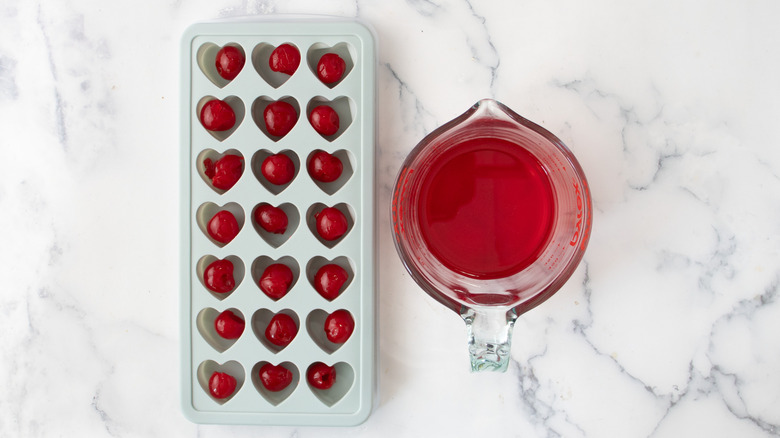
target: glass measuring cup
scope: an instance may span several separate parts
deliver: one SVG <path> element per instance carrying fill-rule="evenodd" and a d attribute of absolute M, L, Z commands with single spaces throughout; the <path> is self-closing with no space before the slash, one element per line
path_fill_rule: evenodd
<path fill-rule="evenodd" d="M 409 273 L 426 293 L 460 315 L 466 323 L 472 371 L 490 370 L 505 371 L 508 363 L 513 325 L 518 316 L 547 300 L 568 280 L 581 260 L 588 242 L 592 219 L 591 198 L 582 168 L 568 148 L 550 132 L 520 116 L 504 105 L 492 99 L 482 99 L 463 114 L 429 134 L 412 151 L 403 164 L 396 181 L 392 201 L 393 234 L 397 251 Z"/>

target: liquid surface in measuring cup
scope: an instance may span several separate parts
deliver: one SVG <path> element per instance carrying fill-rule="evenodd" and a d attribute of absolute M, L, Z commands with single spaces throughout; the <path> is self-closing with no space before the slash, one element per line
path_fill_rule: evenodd
<path fill-rule="evenodd" d="M 525 149 L 511 142 L 495 138 L 478 138 L 465 141 L 447 150 L 432 163 L 422 182 L 418 207 L 422 237 L 432 254 L 448 269 L 473 278 L 492 279 L 510 276 L 525 268 L 537 259 L 549 241 L 555 214 L 555 203 L 550 180 L 538 159 Z"/>

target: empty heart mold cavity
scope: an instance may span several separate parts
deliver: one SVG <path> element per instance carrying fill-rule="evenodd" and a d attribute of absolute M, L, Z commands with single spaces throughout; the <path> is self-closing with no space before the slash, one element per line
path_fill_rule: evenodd
<path fill-rule="evenodd" d="M 216 66 L 216 56 L 222 47 L 212 43 L 204 43 L 199 49 L 197 53 L 197 63 L 200 69 L 207 78 L 213 83 L 221 89 L 232 81 L 228 80 L 219 75 Z M 223 47 L 228 46 L 235 47 L 246 59 L 246 55 L 242 46 L 239 44 L 231 42 L 226 44 Z"/>
<path fill-rule="evenodd" d="M 331 47 L 323 43 L 317 43 L 311 46 L 307 52 L 306 58 L 308 66 L 315 77 L 319 78 L 318 73 L 318 65 L 322 56 L 328 53 L 333 53 L 341 57 L 345 64 L 345 69 L 343 74 L 338 81 L 328 84 L 323 84 L 332 89 L 339 84 L 347 77 L 354 67 L 355 50 L 349 43 L 341 42 Z"/>
<path fill-rule="evenodd" d="M 346 291 L 354 279 L 355 275 L 355 268 L 353 263 L 347 256 L 339 256 L 332 260 L 329 260 L 320 256 L 315 256 L 307 263 L 306 270 L 306 277 L 309 282 L 316 291 L 315 280 L 317 272 L 324 266 L 330 264 L 334 264 L 339 266 L 345 270 L 347 274 L 347 279 L 340 289 L 337 298 Z"/>
<path fill-rule="evenodd" d="M 292 76 L 285 73 L 277 72 L 272 70 L 269 63 L 270 57 L 272 53 L 277 47 L 268 43 L 261 43 L 256 45 L 252 52 L 252 64 L 259 75 L 270 85 L 275 88 L 278 88 L 282 85 Z M 298 47 L 293 44 L 288 42 L 291 45 L 300 51 Z"/>
<path fill-rule="evenodd" d="M 278 365 L 285 368 L 291 372 L 293 377 L 289 385 L 280 391 L 270 391 L 262 384 L 260 376 L 260 369 L 267 364 L 270 363 L 266 361 L 261 361 L 254 365 L 251 372 L 251 379 L 256 390 L 261 394 L 264 399 L 273 405 L 277 406 L 289 397 L 296 389 L 300 381 L 300 373 L 297 367 L 291 362 L 283 362 Z"/>
<path fill-rule="evenodd" d="M 340 203 L 333 206 L 333 208 L 337 209 L 345 216 L 347 223 L 347 231 L 339 238 L 332 240 L 327 240 L 322 237 L 317 230 L 317 215 L 328 206 L 322 203 L 314 203 L 308 210 L 306 216 L 307 226 L 315 237 L 324 245 L 329 248 L 333 248 L 347 236 L 354 227 L 355 214 L 353 209 L 348 204 Z"/>
<path fill-rule="evenodd" d="M 261 96 L 254 100 L 251 109 L 251 114 L 255 123 L 262 132 L 270 139 L 276 142 L 280 140 L 283 136 L 272 135 L 267 128 L 264 117 L 264 112 L 267 106 L 277 101 L 282 101 L 290 104 L 295 109 L 296 115 L 296 126 L 301 114 L 300 106 L 296 99 L 290 96 L 284 96 L 279 99 L 275 100 L 268 96 Z"/>
<path fill-rule="evenodd" d="M 296 341 L 293 339 L 291 343 L 285 346 L 279 346 L 270 342 L 265 335 L 265 332 L 272 318 L 277 314 L 286 314 L 292 318 L 299 332 L 301 326 L 299 317 L 292 309 L 283 309 L 276 313 L 275 313 L 268 309 L 262 308 L 254 313 L 251 320 L 252 329 L 255 335 L 258 339 L 267 349 L 275 354 L 283 350 Z M 297 334 L 294 338 L 298 338 Z"/>
<path fill-rule="evenodd" d="M 216 163 L 222 158 L 228 155 L 234 155 L 240 157 L 242 162 L 242 167 L 241 169 L 242 175 L 245 168 L 244 159 L 243 155 L 237 149 L 229 149 L 221 153 L 209 148 L 204 150 L 197 156 L 196 163 L 196 168 L 199 175 L 210 188 L 220 195 L 224 194 L 227 190 L 220 189 L 214 186 L 211 178 L 206 175 L 206 160 L 210 160 L 212 163 Z"/>
<path fill-rule="evenodd" d="M 312 387 L 307 378 L 307 385 L 314 395 L 323 403 L 329 407 L 333 406 L 345 396 L 353 386 L 355 375 L 352 366 L 345 362 L 339 362 L 332 366 L 335 368 L 335 380 L 332 386 L 325 390 Z"/>
<path fill-rule="evenodd" d="M 239 362 L 233 360 L 220 364 L 212 360 L 206 360 L 200 364 L 197 370 L 197 379 L 201 387 L 212 400 L 221 405 L 229 401 L 239 392 L 243 385 L 245 380 L 245 373 L 244 369 Z M 222 372 L 230 375 L 236 379 L 236 387 L 233 393 L 229 397 L 222 399 L 213 398 L 209 389 L 209 380 L 214 372 Z"/>
<path fill-rule="evenodd" d="M 327 337 L 327 334 L 325 330 L 325 322 L 329 314 L 329 313 L 321 309 L 315 309 L 306 317 L 306 325 L 307 331 L 312 340 L 324 351 L 329 354 L 331 354 L 338 350 L 343 345 L 347 342 L 340 344 L 331 342 Z M 355 332 L 359 331 L 359 328 L 355 328 Z"/>
<path fill-rule="evenodd" d="M 245 107 L 243 102 L 238 96 L 228 96 L 221 100 L 229 105 L 235 114 L 235 123 L 233 127 L 228 130 L 222 131 L 217 131 L 205 130 L 208 132 L 216 139 L 221 142 L 231 136 L 242 122 L 245 115 Z M 205 104 L 210 101 L 218 98 L 210 95 L 201 98 L 196 106 L 196 117 L 202 127 L 201 112 Z"/>
<path fill-rule="evenodd" d="M 198 314 L 196 320 L 196 325 L 199 332 L 209 345 L 210 345 L 217 351 L 221 353 L 230 348 L 238 339 L 228 339 L 224 338 L 217 333 L 215 326 L 215 320 L 222 313 L 211 307 L 201 310 Z M 236 307 L 228 309 L 238 317 L 245 320 L 243 314 Z"/>
<path fill-rule="evenodd" d="M 293 179 L 288 183 L 279 185 L 272 183 L 263 175 L 262 168 L 264 161 L 269 157 L 276 154 L 266 149 L 261 149 L 253 155 L 250 165 L 253 173 L 262 186 L 274 195 L 277 195 L 286 189 L 297 178 L 301 165 L 299 157 L 294 151 L 286 149 L 277 153 L 287 156 L 292 162 L 295 169 Z"/>
<path fill-rule="evenodd" d="M 322 137 L 331 142 L 340 136 L 351 124 L 357 108 L 351 98 L 344 96 L 337 97 L 331 101 L 322 96 L 316 96 L 308 102 L 306 109 L 307 121 L 309 121 L 312 111 L 317 107 L 321 105 L 325 105 L 333 108 L 339 117 L 339 125 L 338 129 L 334 134 L 326 136 L 322 134 Z"/>
<path fill-rule="evenodd" d="M 207 268 L 214 262 L 220 260 L 216 257 L 212 255 L 205 255 L 198 260 L 196 267 L 196 275 L 201 284 L 211 295 L 219 300 L 223 300 L 232 294 L 240 285 L 245 275 L 245 267 L 243 261 L 238 257 L 234 255 L 230 255 L 222 259 L 231 262 L 233 266 L 233 278 L 235 285 L 232 290 L 222 293 L 214 292 L 207 287 L 205 283 L 204 276 Z"/>
<path fill-rule="evenodd" d="M 257 222 L 256 211 L 262 206 L 267 206 L 272 204 L 264 203 L 260 203 L 252 210 L 252 225 L 264 241 L 265 241 L 274 248 L 278 248 L 288 240 L 295 233 L 300 221 L 300 215 L 296 207 L 290 203 L 284 203 L 277 206 L 279 208 L 286 214 L 288 220 L 288 224 L 285 232 L 280 234 L 268 232 Z"/>
<path fill-rule="evenodd" d="M 235 218 L 239 226 L 239 230 L 243 229 L 245 218 L 244 212 L 239 203 L 231 202 L 221 206 L 211 202 L 206 202 L 199 207 L 196 213 L 196 221 L 199 227 L 204 234 L 211 242 L 220 247 L 225 247 L 228 243 L 223 243 L 216 240 L 211 237 L 208 231 L 208 223 L 217 213 L 224 210 L 230 212 Z"/>
<path fill-rule="evenodd" d="M 251 275 L 255 285 L 259 286 L 259 282 L 264 271 L 272 264 L 280 263 L 289 267 L 293 275 L 293 279 L 288 289 L 288 295 L 295 286 L 300 276 L 300 268 L 295 258 L 289 256 L 285 256 L 275 260 L 267 256 L 260 256 L 253 261 L 251 268 Z"/>
<path fill-rule="evenodd" d="M 351 152 L 342 149 L 334 152 L 332 155 L 341 161 L 343 168 L 342 172 L 339 178 L 331 182 L 323 182 L 316 179 L 312 178 L 313 182 L 322 190 L 329 195 L 332 195 L 342 188 L 354 173 L 354 158 Z M 307 159 L 307 173 L 312 157 L 322 150 L 314 150 L 309 155 Z"/>

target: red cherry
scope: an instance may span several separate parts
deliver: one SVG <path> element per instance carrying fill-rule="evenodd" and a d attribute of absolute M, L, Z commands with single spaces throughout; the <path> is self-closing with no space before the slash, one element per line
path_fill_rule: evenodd
<path fill-rule="evenodd" d="M 202 125 L 208 130 L 213 131 L 226 131 L 232 129 L 236 122 L 236 117 L 234 112 L 230 105 L 223 101 L 217 99 L 213 99 L 205 103 L 201 110 L 200 116 Z"/>
<path fill-rule="evenodd" d="M 272 71 L 279 72 L 291 75 L 296 71 L 300 63 L 301 59 L 300 53 L 296 47 L 290 44 L 285 43 L 275 48 L 271 54 L 269 60 L 269 66 Z"/>
<path fill-rule="evenodd" d="M 269 297 L 274 300 L 280 299 L 286 295 L 293 281 L 293 274 L 291 269 L 286 265 L 282 263 L 276 263 L 268 266 L 262 274 L 259 280 L 259 286 L 264 293 Z"/>
<path fill-rule="evenodd" d="M 233 214 L 226 210 L 221 210 L 214 215 L 208 223 L 207 229 L 210 236 L 218 242 L 226 244 L 233 240 L 240 230 L 240 228 L 236 219 Z"/>
<path fill-rule="evenodd" d="M 266 232 L 277 234 L 284 234 L 288 225 L 288 218 L 285 212 L 280 208 L 267 204 L 262 204 L 255 209 L 254 216 L 256 223 L 262 227 Z"/>
<path fill-rule="evenodd" d="M 263 161 L 261 167 L 261 173 L 270 183 L 277 185 L 283 185 L 289 183 L 294 178 L 295 172 L 295 167 L 293 161 L 285 154 L 281 153 L 269 156 Z"/>
<path fill-rule="evenodd" d="M 355 323 L 351 314 L 347 310 L 341 309 L 333 312 L 327 317 L 324 325 L 324 329 L 328 340 L 334 343 L 341 344 L 347 341 L 350 337 L 354 330 Z"/>
<path fill-rule="evenodd" d="M 309 119 L 312 126 L 317 132 L 324 136 L 329 136 L 335 134 L 339 128 L 339 117 L 337 112 L 332 107 L 325 105 L 321 105 L 314 108 L 311 113 Z"/>
<path fill-rule="evenodd" d="M 226 293 L 232 291 L 235 286 L 235 280 L 233 275 L 234 271 L 234 267 L 232 262 L 228 260 L 216 260 L 208 265 L 204 272 L 204 283 L 209 290 L 218 293 Z"/>
<path fill-rule="evenodd" d="M 330 84 L 340 80 L 346 68 L 346 63 L 340 56 L 334 53 L 327 53 L 322 56 L 319 61 L 317 67 L 317 73 L 320 80 L 326 84 Z"/>
<path fill-rule="evenodd" d="M 217 52 L 215 64 L 218 74 L 223 78 L 227 80 L 231 80 L 235 78 L 242 69 L 245 63 L 245 57 L 242 51 L 233 46 L 225 46 Z"/>
<path fill-rule="evenodd" d="M 218 372 L 214 372 L 209 379 L 209 389 L 212 396 L 218 399 L 224 399 L 232 395 L 237 385 L 236 379 L 232 376 L 226 373 Z"/>
<path fill-rule="evenodd" d="M 341 176 L 343 169 L 343 165 L 340 159 L 337 157 L 324 151 L 318 150 L 311 157 L 308 164 L 308 172 L 313 179 L 323 182 L 333 182 Z"/>
<path fill-rule="evenodd" d="M 348 278 L 348 274 L 346 270 L 340 266 L 335 264 L 327 264 L 320 268 L 315 275 L 314 280 L 314 286 L 316 291 L 327 300 L 331 301 L 336 298 L 339 294 L 343 285 L 345 284 Z"/>
<path fill-rule="evenodd" d="M 282 313 L 278 313 L 272 317 L 265 331 L 265 336 L 268 341 L 277 346 L 284 347 L 288 345 L 293 340 L 297 334 L 298 328 L 293 318 L 286 314 Z"/>
<path fill-rule="evenodd" d="M 296 123 L 298 117 L 295 109 L 290 103 L 283 101 L 276 101 L 269 104 L 264 110 L 264 120 L 268 133 L 274 136 L 281 137 L 289 133 Z"/>
<path fill-rule="evenodd" d="M 346 217 L 341 211 L 333 207 L 327 207 L 315 215 L 316 223 L 316 228 L 319 235 L 324 239 L 328 241 L 336 240 L 343 236 L 347 232 L 348 224 Z"/>
<path fill-rule="evenodd" d="M 325 390 L 331 388 L 335 382 L 336 378 L 336 371 L 334 367 L 325 364 L 321 362 L 315 362 L 307 369 L 307 379 L 310 385 L 315 388 Z"/>
<path fill-rule="evenodd" d="M 210 179 L 214 177 L 216 172 L 215 168 L 215 164 L 210 158 L 206 158 L 203 163 L 204 165 L 204 174 Z"/>
<path fill-rule="evenodd" d="M 293 373 L 282 365 L 274 365 L 267 363 L 260 368 L 259 373 L 260 381 L 267 390 L 273 392 L 277 392 L 286 388 L 293 381 Z"/>
<path fill-rule="evenodd" d="M 212 180 L 212 185 L 218 189 L 225 190 L 229 190 L 241 177 L 243 169 L 243 158 L 236 155 L 229 154 L 222 157 L 214 163 L 208 158 L 204 160 L 205 171 L 205 175 Z"/>
<path fill-rule="evenodd" d="M 222 338 L 229 339 L 236 339 L 240 337 L 244 330 L 245 326 L 245 321 L 236 315 L 230 310 L 225 310 L 216 317 L 215 322 L 215 330 Z"/>

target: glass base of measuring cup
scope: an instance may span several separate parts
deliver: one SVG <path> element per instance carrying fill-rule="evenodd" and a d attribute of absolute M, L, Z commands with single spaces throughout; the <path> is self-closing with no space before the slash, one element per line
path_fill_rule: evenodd
<path fill-rule="evenodd" d="M 464 307 L 461 311 L 461 316 L 467 324 L 468 347 L 471 359 L 471 372 L 490 371 L 505 372 L 508 367 L 511 349 L 511 340 L 514 323 L 517 317 L 514 311 L 497 308 L 492 308 L 476 310 Z"/>

